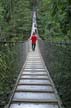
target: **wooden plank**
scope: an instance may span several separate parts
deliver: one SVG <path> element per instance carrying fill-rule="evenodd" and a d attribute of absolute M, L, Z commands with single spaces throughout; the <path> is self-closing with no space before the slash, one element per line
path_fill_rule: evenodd
<path fill-rule="evenodd" d="M 47 78 L 20 78 L 20 80 L 25 80 L 23 79 L 28 80 L 50 80 Z"/>
<path fill-rule="evenodd" d="M 37 73 L 33 74 L 24 74 L 22 73 L 23 76 L 27 75 L 38 76 L 48 76 L 48 74 L 35 74 Z"/>
<path fill-rule="evenodd" d="M 17 103 L 15 102 L 22 103 L 49 103 L 54 104 L 58 104 L 58 101 L 55 99 L 51 99 L 45 100 L 47 99 L 43 100 L 39 99 L 41 100 L 38 99 L 20 99 L 16 100 L 18 99 L 14 99 L 13 98 L 12 103 Z"/>
<path fill-rule="evenodd" d="M 46 84 L 34 83 L 36 84 L 29 83 L 25 84 L 27 83 L 21 84 L 20 83 L 17 85 L 37 85 L 40 86 L 40 85 L 44 86 L 42 85 L 47 86 L 53 86 L 50 84 Z"/>
<path fill-rule="evenodd" d="M 18 92 L 31 92 L 35 93 L 33 92 L 38 93 L 54 93 L 54 91 L 50 90 L 52 91 L 41 90 L 43 91 L 37 90 L 33 90 L 27 89 L 29 90 L 25 90 L 21 89 L 23 90 L 18 90 L 16 89 L 15 93 Z"/>

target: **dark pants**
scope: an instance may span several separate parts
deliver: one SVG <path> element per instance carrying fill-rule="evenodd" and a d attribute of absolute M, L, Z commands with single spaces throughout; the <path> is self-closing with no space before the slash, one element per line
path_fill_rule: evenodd
<path fill-rule="evenodd" d="M 32 50 L 35 51 L 36 44 L 33 44 L 32 42 Z"/>

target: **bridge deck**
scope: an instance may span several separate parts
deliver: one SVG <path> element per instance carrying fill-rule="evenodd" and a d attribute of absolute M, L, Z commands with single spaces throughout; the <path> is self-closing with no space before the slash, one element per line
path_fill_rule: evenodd
<path fill-rule="evenodd" d="M 36 50 L 33 52 L 31 49 L 31 47 L 29 52 L 24 66 L 23 67 L 22 71 L 18 80 L 15 90 L 10 103 L 9 108 L 60 108 L 59 106 L 59 102 L 57 101 L 59 101 L 55 92 L 51 79 L 49 76 L 48 70 L 47 70 L 42 58 L 40 52 L 38 48 L 38 46 L 36 46 Z"/>

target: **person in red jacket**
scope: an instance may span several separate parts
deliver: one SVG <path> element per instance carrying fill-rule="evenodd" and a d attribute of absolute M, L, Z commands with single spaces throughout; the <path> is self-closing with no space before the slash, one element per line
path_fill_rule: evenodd
<path fill-rule="evenodd" d="M 37 38 L 37 36 L 35 32 L 34 32 L 32 36 L 31 35 L 32 45 L 32 50 L 35 51 L 36 44 Z"/>

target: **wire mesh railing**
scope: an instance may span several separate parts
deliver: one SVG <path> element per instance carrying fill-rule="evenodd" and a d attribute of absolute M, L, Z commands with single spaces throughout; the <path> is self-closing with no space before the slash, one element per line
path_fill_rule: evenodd
<path fill-rule="evenodd" d="M 61 43 L 52 43 L 41 40 L 39 40 L 39 45 L 40 51 L 42 55 L 46 65 L 50 73 L 52 78 L 55 83 L 55 85 L 57 89 L 62 100 L 65 107 L 70 108 L 71 104 L 69 101 L 70 99 L 71 101 L 71 95 L 70 97 L 71 91 L 70 92 L 71 88 L 71 44 L 63 43 L 59 42 Z"/>
<path fill-rule="evenodd" d="M 0 42 L 0 108 L 3 108 L 9 100 L 8 100 L 12 91 L 12 90 L 14 87 L 14 85 L 16 81 L 18 75 L 26 59 L 28 51 L 29 51 L 28 45 L 27 41 L 23 42 Z"/>

